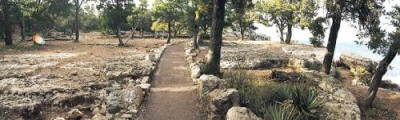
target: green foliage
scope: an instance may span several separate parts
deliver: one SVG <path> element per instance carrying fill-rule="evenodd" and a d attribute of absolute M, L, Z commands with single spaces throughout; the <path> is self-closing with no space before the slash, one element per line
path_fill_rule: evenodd
<path fill-rule="evenodd" d="M 227 82 L 229 87 L 238 89 L 241 99 L 240 103 L 241 105 L 249 108 L 259 116 L 264 116 L 264 119 L 279 120 L 293 119 L 297 119 L 297 118 L 306 120 L 313 119 L 319 119 L 319 115 L 316 111 L 320 108 L 323 102 L 318 98 L 317 99 L 317 94 L 314 89 L 307 87 L 304 85 L 277 84 L 275 83 L 262 83 L 253 81 L 254 79 L 248 73 L 242 72 L 229 71 L 224 74 L 224 78 Z"/>
<path fill-rule="evenodd" d="M 314 90 L 308 88 L 304 86 L 297 86 L 299 87 L 294 87 L 294 91 L 293 89 L 292 94 L 293 106 L 295 106 L 302 114 L 301 118 L 302 117 L 304 119 L 309 119 L 307 120 L 314 119 L 319 119 L 318 114 L 316 114 L 316 110 L 320 107 L 321 107 L 322 103 L 317 97 L 317 95 Z"/>
<path fill-rule="evenodd" d="M 326 28 L 324 27 L 324 23 L 327 23 L 326 19 L 321 17 L 319 17 L 317 18 L 311 22 L 311 23 L 308 27 L 308 28 L 311 32 L 312 36 L 313 35 L 310 39 L 311 44 L 315 47 L 321 47 L 323 46 L 323 42 L 325 35 Z"/>
<path fill-rule="evenodd" d="M 155 1 L 152 10 L 152 18 L 154 21 L 158 21 L 160 23 L 167 23 L 174 24 L 179 20 L 181 20 L 183 16 L 183 5 L 180 3 L 185 3 L 181 0 L 170 0 L 166 1 Z M 160 28 L 159 30 L 167 29 L 168 28 L 163 28 L 161 29 L 162 26 L 156 26 L 151 28 Z M 163 25 L 161 24 L 152 24 L 155 25 Z"/>
<path fill-rule="evenodd" d="M 368 72 L 366 68 L 364 67 L 352 67 L 350 70 L 351 75 L 355 78 L 354 79 L 359 81 L 366 85 L 369 85 L 372 77 L 372 74 Z"/>
<path fill-rule="evenodd" d="M 80 22 L 81 20 L 80 29 L 81 29 L 86 32 L 100 30 L 101 26 L 97 23 L 100 23 L 101 20 L 97 17 L 98 16 L 94 14 L 94 10 L 90 8 L 85 8 L 85 10 L 84 11 L 80 13 L 81 17 L 80 20 L 81 18 Z"/>
<path fill-rule="evenodd" d="M 370 40 L 366 42 L 362 41 L 358 41 L 361 43 L 365 43 L 369 48 L 369 49 L 373 50 L 374 53 L 383 54 L 384 54 L 388 53 L 389 49 L 389 46 L 394 43 L 395 43 L 395 41 L 400 39 L 400 8 L 399 6 L 395 6 L 393 10 L 393 11 L 388 12 L 387 15 L 390 16 L 392 26 L 396 28 L 396 31 L 392 31 L 394 32 L 388 34 L 388 37 L 386 36 L 386 32 L 380 29 L 380 27 L 378 26 L 368 31 L 364 31 L 364 32 L 360 34 L 364 36 L 362 37 L 366 37 L 370 36 L 371 38 Z"/>
<path fill-rule="evenodd" d="M 110 1 L 106 0 L 100 0 L 100 4 L 97 7 L 97 9 L 102 10 L 102 13 L 100 14 L 101 24 L 102 28 L 104 32 L 108 33 L 112 32 L 113 33 L 117 32 L 118 27 L 121 27 L 122 30 L 127 30 L 130 28 L 127 20 L 128 14 L 129 16 L 135 7 L 134 1 L 132 0 L 116 0 L 120 2 L 118 3 L 113 0 Z"/>
<path fill-rule="evenodd" d="M 299 117 L 298 113 L 294 107 L 290 106 L 284 106 L 276 104 L 268 106 L 264 116 L 264 119 L 273 120 L 296 120 L 300 119 L 297 117 Z"/>
<path fill-rule="evenodd" d="M 277 26 L 281 34 L 281 38 L 283 38 L 283 30 L 290 24 L 295 25 L 293 26 L 298 25 L 303 28 L 304 27 L 308 27 L 311 23 L 312 19 L 317 15 L 318 4 L 318 0 L 300 0 L 296 1 L 288 0 L 266 0 L 264 1 L 260 1 L 256 3 L 256 7 L 259 12 L 261 12 L 260 19 L 260 23 L 266 24 L 267 25 L 271 25 L 272 22 L 272 24 Z"/>
<path fill-rule="evenodd" d="M 230 21 L 226 23 L 231 23 L 232 29 L 234 31 L 239 32 L 242 36 L 246 33 L 244 32 L 250 32 L 256 28 L 253 25 L 253 24 L 257 17 L 257 15 L 253 10 L 254 4 L 249 0 L 231 0 L 233 1 L 228 1 L 227 6 L 227 19 Z"/>
<path fill-rule="evenodd" d="M 278 102 L 280 103 L 284 102 L 284 101 L 289 99 L 292 98 L 292 90 L 293 92 L 292 88 L 293 90 L 292 86 L 287 85 L 283 84 L 284 85 L 281 85 L 275 89 L 275 91 L 273 95 L 273 99 Z"/>
<path fill-rule="evenodd" d="M 130 14 L 127 18 L 128 23 L 131 25 L 132 29 L 134 29 L 146 31 L 151 31 L 152 22 L 151 13 L 147 7 L 148 1 L 146 0 L 139 0 L 139 6 L 133 9 L 132 10 Z"/>

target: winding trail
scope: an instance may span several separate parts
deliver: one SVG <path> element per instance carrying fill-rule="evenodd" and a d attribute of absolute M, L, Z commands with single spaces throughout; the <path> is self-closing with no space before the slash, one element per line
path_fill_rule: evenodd
<path fill-rule="evenodd" d="M 141 117 L 145 120 L 200 120 L 200 112 L 199 101 L 198 96 L 196 92 L 196 87 L 191 80 L 190 75 L 186 66 L 184 54 L 184 44 L 179 44 L 177 45 L 173 45 L 167 48 L 160 61 L 158 68 L 153 76 L 152 86 L 151 91 L 146 103 L 145 113 Z"/>

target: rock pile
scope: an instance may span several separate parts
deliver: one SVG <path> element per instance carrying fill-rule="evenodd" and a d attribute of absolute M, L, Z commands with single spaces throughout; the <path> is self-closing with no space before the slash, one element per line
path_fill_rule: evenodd
<path fill-rule="evenodd" d="M 192 47 L 187 47 L 186 50 L 185 55 L 190 66 L 191 74 L 194 84 L 198 84 L 198 93 L 202 100 L 201 102 L 205 109 L 204 111 L 207 115 L 207 119 L 212 120 L 225 120 L 229 109 L 235 106 L 239 106 L 240 97 L 238 91 L 238 90 L 231 88 L 227 88 L 227 84 L 226 81 L 215 76 L 202 74 L 202 72 L 205 68 L 204 69 L 204 64 L 198 61 L 194 61 L 193 57 L 197 55 L 196 51 L 191 48 Z M 240 116 L 248 116 L 246 115 L 240 115 L 245 113 L 240 112 L 238 113 L 230 113 Z M 188 46 L 192 45 L 189 42 Z M 248 119 L 251 120 L 253 119 Z"/>
<path fill-rule="evenodd" d="M 252 69 L 269 68 L 273 68 L 284 67 L 288 64 L 289 60 L 289 57 L 285 54 L 267 47 L 266 48 L 264 44 L 253 44 L 249 41 L 245 41 L 241 42 L 224 42 L 224 45 L 221 50 L 221 62 L 220 64 L 221 68 L 226 69 Z"/>

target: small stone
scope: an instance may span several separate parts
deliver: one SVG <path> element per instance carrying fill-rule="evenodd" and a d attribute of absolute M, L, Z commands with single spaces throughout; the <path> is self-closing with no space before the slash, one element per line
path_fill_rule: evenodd
<path fill-rule="evenodd" d="M 151 61 L 155 61 L 155 56 L 153 55 L 146 55 L 145 60 Z"/>
<path fill-rule="evenodd" d="M 200 77 L 201 73 L 201 70 L 199 65 L 194 64 L 192 65 L 191 66 L 191 77 L 192 79 L 196 79 Z"/>
<path fill-rule="evenodd" d="M 78 109 L 73 109 L 69 111 L 68 114 L 77 114 L 82 115 L 83 113 Z"/>
<path fill-rule="evenodd" d="M 206 99 L 208 104 L 208 108 L 206 108 L 210 111 L 207 111 L 209 115 L 208 118 L 208 119 L 215 120 L 219 120 L 224 118 L 230 108 L 234 106 L 238 106 L 239 104 L 239 94 L 237 90 L 235 89 L 216 89 L 209 93 L 208 92 Z"/>
<path fill-rule="evenodd" d="M 83 115 L 83 114 L 80 110 L 76 109 L 73 109 L 69 111 L 68 114 L 68 116 L 69 114 L 68 119 L 77 119 L 82 117 Z"/>
<path fill-rule="evenodd" d="M 123 118 L 128 119 L 134 118 L 133 117 L 133 115 L 131 114 L 124 114 L 120 116 Z"/>
<path fill-rule="evenodd" d="M 227 84 L 226 81 L 215 76 L 211 75 L 202 75 L 199 80 L 200 85 L 199 90 L 201 94 L 207 93 L 215 89 L 221 89 L 226 88 Z"/>
<path fill-rule="evenodd" d="M 92 120 L 106 120 L 106 117 L 104 115 L 100 114 L 95 114 L 92 118 Z"/>
<path fill-rule="evenodd" d="M 65 120 L 65 118 L 59 117 L 56 118 L 52 120 Z"/>
<path fill-rule="evenodd" d="M 146 76 L 142 78 L 140 82 L 140 83 L 145 84 L 149 82 L 149 78 L 150 77 Z"/>
<path fill-rule="evenodd" d="M 112 114 L 119 113 L 117 112 L 121 111 L 122 108 L 118 105 L 113 105 L 111 104 L 107 106 L 107 111 Z"/>
<path fill-rule="evenodd" d="M 74 71 L 70 73 L 70 76 L 77 76 L 78 74 L 78 72 L 76 71 Z"/>
<path fill-rule="evenodd" d="M 149 91 L 151 86 L 151 84 L 140 84 L 139 87 L 146 91 Z"/>
<path fill-rule="evenodd" d="M 226 116 L 226 120 L 262 120 L 262 119 L 256 116 L 252 111 L 247 108 L 243 107 L 233 107 L 229 109 Z"/>

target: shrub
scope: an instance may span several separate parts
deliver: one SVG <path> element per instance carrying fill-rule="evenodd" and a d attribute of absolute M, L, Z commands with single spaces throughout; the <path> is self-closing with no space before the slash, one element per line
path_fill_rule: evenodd
<path fill-rule="evenodd" d="M 315 47 L 322 47 L 323 45 L 323 40 L 315 37 L 311 37 L 310 39 L 310 43 Z"/>
<path fill-rule="evenodd" d="M 366 85 L 369 85 L 370 81 L 371 77 L 372 79 L 372 74 L 371 74 L 363 67 L 354 67 L 356 68 L 352 68 L 350 69 L 351 75 L 355 78 L 353 79 L 357 80 Z"/>
<path fill-rule="evenodd" d="M 302 118 L 305 119 L 309 120 L 312 119 L 317 119 L 319 118 L 317 114 L 316 113 L 317 109 L 322 105 L 322 103 L 317 97 L 317 95 L 314 90 L 311 89 L 304 86 L 298 86 L 293 88 L 292 95 L 293 104 L 302 114 Z"/>
<path fill-rule="evenodd" d="M 255 85 L 257 84 L 251 82 L 252 77 L 246 73 L 242 71 L 237 72 L 233 71 L 229 71 L 224 74 L 224 77 L 228 84 L 228 87 L 232 88 L 236 88 L 238 91 L 241 99 L 240 100 L 240 104 L 243 106 L 247 107 L 257 114 L 258 115 L 262 115 L 266 108 L 265 108 L 270 102 L 273 95 L 273 90 L 265 84 L 261 85 Z"/>
<path fill-rule="evenodd" d="M 275 101 L 281 103 L 285 101 L 286 100 L 290 99 L 292 96 L 292 86 L 287 85 L 283 84 L 275 88 L 273 99 Z"/>
<path fill-rule="evenodd" d="M 297 112 L 295 108 L 289 105 L 290 106 L 285 106 L 277 104 L 273 104 L 275 105 L 270 105 L 266 111 L 264 115 L 264 118 L 270 120 L 298 120 L 299 118 L 298 112 Z"/>
<path fill-rule="evenodd" d="M 240 104 L 245 107 L 247 107 L 257 114 L 259 116 L 264 116 L 265 119 L 278 120 L 282 120 L 303 119 L 307 120 L 312 119 L 318 119 L 318 113 L 316 113 L 317 109 L 323 104 L 317 97 L 317 93 L 313 89 L 309 88 L 304 85 L 300 85 L 296 84 L 295 85 L 283 84 L 257 84 L 253 82 L 251 76 L 244 72 L 235 72 L 229 71 L 224 74 L 224 77 L 228 84 L 228 87 L 236 88 L 239 92 L 240 98 Z"/>
<path fill-rule="evenodd" d="M 341 80 L 342 76 L 342 75 L 339 69 L 337 67 L 334 71 L 334 78 L 339 79 L 337 80 Z"/>

